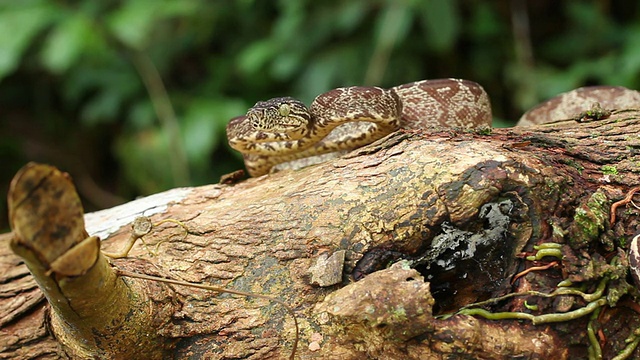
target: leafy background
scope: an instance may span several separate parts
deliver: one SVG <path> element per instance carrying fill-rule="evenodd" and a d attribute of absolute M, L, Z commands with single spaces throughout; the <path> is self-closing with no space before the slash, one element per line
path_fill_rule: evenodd
<path fill-rule="evenodd" d="M 507 1 L 415 0 L 323 1 L 301 0 L 258 1 L 158 0 L 54 0 L 0 0 L 0 189 L 2 204 L 12 175 L 29 160 L 53 164 L 72 175 L 88 211 L 105 208 L 145 195 L 180 186 L 192 186 L 216 182 L 221 175 L 243 167 L 240 156 L 226 145 L 224 131 L 228 119 L 241 114 L 256 101 L 288 94 L 309 103 L 315 96 L 334 87 L 367 84 L 391 86 L 420 79 L 454 77 L 470 79 L 481 83 L 492 98 L 496 126 L 511 126 L 527 108 L 558 93 L 585 85 L 608 84 L 640 89 L 640 3 L 633 1 L 593 1 L 517 0 Z M 0 229 L 6 229 L 6 204 L 0 207 Z"/>

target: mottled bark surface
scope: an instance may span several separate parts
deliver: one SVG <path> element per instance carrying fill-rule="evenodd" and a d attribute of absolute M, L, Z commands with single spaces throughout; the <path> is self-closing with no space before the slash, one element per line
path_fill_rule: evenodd
<path fill-rule="evenodd" d="M 179 226 L 166 223 L 155 228 L 134 247 L 128 258 L 111 261 L 113 266 L 132 271 L 271 295 L 287 302 L 294 309 L 301 324 L 298 358 L 370 358 L 445 359 L 456 353 L 457 358 L 511 359 L 515 356 L 544 359 L 587 358 L 587 315 L 572 321 L 534 325 L 528 320 L 491 320 L 463 315 L 441 318 L 432 316 L 450 313 L 469 303 L 524 290 L 553 291 L 560 280 L 567 278 L 593 293 L 611 256 L 628 247 L 627 241 L 638 227 L 636 208 L 619 207 L 615 224 L 609 224 L 609 207 L 640 182 L 640 120 L 637 112 L 627 110 L 602 121 L 580 124 L 573 122 L 533 128 L 494 129 L 492 134 L 445 132 L 431 134 L 399 132 L 337 160 L 295 172 L 287 171 L 230 185 L 215 185 L 175 190 L 86 217 L 87 231 L 103 238 L 103 249 L 116 252 L 128 240 L 132 218 L 144 214 L 156 221 L 171 218 L 182 221 L 190 231 L 186 236 Z M 167 340 L 166 358 L 220 359 L 233 358 L 287 358 L 294 338 L 293 320 L 281 306 L 264 300 L 215 293 L 179 286 L 157 286 L 166 290 L 148 295 L 168 318 L 156 331 Z M 0 239 L 0 358 L 66 358 L 47 324 L 49 308 L 20 259 L 10 252 L 7 235 Z M 605 335 L 601 350 L 610 359 L 625 346 L 624 339 L 640 325 L 632 297 L 627 295 L 600 315 L 597 326 Z M 570 296 L 547 298 L 528 296 L 508 299 L 485 307 L 492 311 L 515 311 L 536 314 L 563 312 L 584 307 L 588 301 Z M 323 288 L 311 284 L 309 270 L 322 254 L 331 254 L 345 249 L 343 282 Z M 563 259 L 550 269 L 531 272 L 511 283 L 515 274 L 529 267 L 551 263 L 555 258 L 527 261 L 521 254 L 534 254 L 534 243 L 560 242 Z M 388 264 L 401 258 L 408 261 L 386 270 Z M 620 288 L 624 275 L 606 289 Z M 124 278 L 127 283 L 146 281 Z M 525 308 L 535 304 L 538 310 Z"/>

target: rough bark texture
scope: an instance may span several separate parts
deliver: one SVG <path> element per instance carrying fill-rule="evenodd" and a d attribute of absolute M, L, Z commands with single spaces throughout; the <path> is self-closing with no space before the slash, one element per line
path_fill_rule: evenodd
<path fill-rule="evenodd" d="M 573 122 L 533 128 L 495 129 L 492 134 L 449 132 L 433 133 L 399 132 L 337 160 L 295 172 L 286 171 L 229 185 L 215 185 L 175 190 L 85 217 L 89 234 L 103 237 L 103 249 L 118 251 L 128 238 L 133 217 L 144 213 L 156 221 L 168 218 L 181 220 L 190 230 L 186 237 L 178 225 L 159 225 L 134 247 L 128 258 L 112 261 L 113 266 L 127 270 L 265 294 L 284 300 L 294 309 L 302 325 L 297 357 L 354 359 L 371 358 L 444 359 L 456 354 L 457 358 L 511 359 L 515 356 L 544 359 L 587 358 L 587 316 L 567 322 L 533 325 L 530 321 L 485 319 L 466 315 L 433 318 L 476 301 L 524 290 L 551 292 L 563 277 L 585 285 L 584 292 L 593 292 L 602 274 L 593 269 L 619 248 L 626 251 L 627 242 L 638 227 L 636 208 L 619 207 L 615 224 L 609 224 L 609 207 L 640 182 L 640 112 L 624 111 L 603 120 L 580 124 Z M 294 338 L 293 319 L 278 305 L 270 302 L 172 285 L 149 297 L 169 317 L 157 331 L 170 345 L 165 357 L 178 359 L 287 358 Z M 21 261 L 8 250 L 8 235 L 0 239 L 0 358 L 67 358 L 48 325 L 49 308 Z M 602 312 L 597 326 L 606 335 L 602 349 L 605 358 L 611 358 L 625 346 L 624 339 L 640 325 L 632 297 L 626 296 L 614 307 Z M 487 307 L 492 311 L 528 311 L 535 314 L 566 311 L 585 306 L 583 299 L 541 298 L 514 298 Z M 322 254 L 346 250 L 342 283 L 323 288 L 311 284 L 309 271 Z M 527 274 L 511 284 L 513 275 L 533 265 L 551 263 L 550 257 L 533 263 L 519 255 L 534 253 L 533 245 L 545 242 L 562 243 L 563 260 L 558 266 Z M 408 261 L 385 270 L 389 263 L 402 258 Z M 526 310 L 524 302 L 537 305 L 539 310 Z M 145 281 L 125 278 L 126 283 Z"/>

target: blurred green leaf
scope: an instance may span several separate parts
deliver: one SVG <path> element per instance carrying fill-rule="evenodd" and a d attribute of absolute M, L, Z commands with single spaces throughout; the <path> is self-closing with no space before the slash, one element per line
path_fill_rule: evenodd
<path fill-rule="evenodd" d="M 267 40 L 261 40 L 248 45 L 244 51 L 240 54 L 238 64 L 240 71 L 249 75 L 255 74 L 269 62 L 279 51 L 278 46 Z"/>
<path fill-rule="evenodd" d="M 48 37 L 41 54 L 43 64 L 53 73 L 60 73 L 65 71 L 75 63 L 85 50 L 87 45 L 95 42 L 97 36 L 94 32 L 89 19 L 82 13 L 78 12 L 69 14 L 70 17 L 59 23 L 54 27 L 53 31 Z"/>
<path fill-rule="evenodd" d="M 449 0 L 431 0 L 421 2 L 421 6 L 422 22 L 426 30 L 426 34 L 429 43 L 435 51 L 441 53 L 451 51 L 458 37 L 460 30 L 460 21 L 457 11 L 460 5 L 457 1 Z"/>
<path fill-rule="evenodd" d="M 376 42 L 376 46 L 387 48 L 395 46 L 399 41 L 405 38 L 408 30 L 412 23 L 411 8 L 401 1 L 392 1 L 383 11 L 377 22 L 375 34 Z"/>
<path fill-rule="evenodd" d="M 384 77 L 393 49 L 397 47 L 404 39 L 412 23 L 412 16 L 411 9 L 406 2 L 396 1 L 391 2 L 385 7 L 376 21 L 375 40 L 373 51 L 363 81 L 365 85 L 379 85 Z"/>
<path fill-rule="evenodd" d="M 315 61 L 308 65 L 306 70 L 299 80 L 297 89 L 300 93 L 300 97 L 306 104 L 310 104 L 311 100 L 321 93 L 331 89 L 340 70 L 341 63 L 340 60 L 339 53 L 334 52 L 330 53 L 325 53 L 320 55 L 314 59 Z"/>
<path fill-rule="evenodd" d="M 111 67 L 100 67 L 96 68 L 85 64 L 74 67 L 74 71 L 69 76 L 70 81 L 65 84 L 64 93 L 66 100 L 71 103 L 82 101 L 81 119 L 85 125 L 95 125 L 101 123 L 116 122 L 126 103 L 137 103 L 132 99 L 144 89 L 137 73 L 135 73 L 132 64 L 111 62 Z"/>
<path fill-rule="evenodd" d="M 353 1 L 351 2 L 345 2 L 341 4 L 340 12 L 338 11 L 334 19 L 335 22 L 338 29 L 345 33 L 351 32 L 361 24 L 367 13 L 367 6 L 365 2 L 357 1 Z"/>
<path fill-rule="evenodd" d="M 303 63 L 302 54 L 296 53 L 288 52 L 280 55 L 276 57 L 271 68 L 274 78 L 278 80 L 288 80 L 299 70 Z"/>
<path fill-rule="evenodd" d="M 82 110 L 81 115 L 84 122 L 88 125 L 94 125 L 106 120 L 107 119 L 115 119 L 121 107 L 121 103 L 122 99 L 119 93 L 105 91 L 94 97 L 92 101 L 85 105 Z"/>
<path fill-rule="evenodd" d="M 640 26 L 632 26 L 626 35 L 626 41 L 623 47 L 620 58 L 620 65 L 616 70 L 616 74 L 620 76 L 620 78 L 614 82 L 629 87 L 633 87 L 637 81 L 640 74 Z"/>
<path fill-rule="evenodd" d="M 272 35 L 276 40 L 285 41 L 297 37 L 298 31 L 305 20 L 304 1 L 280 1 L 280 15 L 274 23 L 274 29 Z"/>
<path fill-rule="evenodd" d="M 196 165 L 202 165 L 210 157 L 213 150 L 218 144 L 219 137 L 217 133 L 216 123 L 212 119 L 215 115 L 217 110 L 215 105 L 211 104 L 194 103 L 181 122 L 181 126 L 183 141 L 189 162 Z"/>
<path fill-rule="evenodd" d="M 159 128 L 150 128 L 144 131 L 127 133 L 122 134 L 117 140 L 115 146 L 115 152 L 119 163 L 123 168 L 124 175 L 128 183 L 137 189 L 144 189 L 152 193 L 159 192 L 172 186 L 173 178 L 170 166 L 166 160 L 169 156 L 168 135 Z M 157 159 L 157 161 L 148 161 L 151 159 Z"/>
<path fill-rule="evenodd" d="M 186 152 L 190 162 L 196 165 L 201 166 L 209 160 L 213 151 L 219 146 L 220 140 L 225 139 L 226 141 L 225 129 L 228 122 L 231 118 L 245 113 L 247 109 L 247 104 L 243 101 L 228 99 L 194 99 L 186 111 L 181 123 L 182 134 Z"/>
<path fill-rule="evenodd" d="M 5 5 L 0 8 L 0 80 L 13 71 L 17 67 L 25 49 L 29 46 L 31 41 L 41 30 L 52 22 L 57 16 L 58 10 L 49 3 L 43 1 L 32 4 L 22 5 L 17 2 L 10 5 Z"/>
<path fill-rule="evenodd" d="M 143 130 L 143 129 L 154 126 L 157 122 L 156 112 L 149 98 L 144 100 L 140 101 L 133 105 L 129 113 L 128 120 L 128 124 L 132 130 L 137 131 Z"/>
<path fill-rule="evenodd" d="M 123 6 L 116 9 L 108 18 L 107 24 L 116 38 L 128 46 L 135 49 L 140 50 L 144 48 L 153 25 L 157 14 L 157 1 L 149 0 L 131 0 L 123 3 Z"/>
<path fill-rule="evenodd" d="M 107 23 L 114 36 L 122 42 L 133 49 L 142 50 L 146 48 L 148 42 L 159 24 L 159 22 L 167 18 L 192 15 L 197 13 L 203 5 L 200 1 L 196 0 L 166 1 L 148 0 L 128 0 L 120 7 L 111 13 L 108 18 Z"/>
<path fill-rule="evenodd" d="M 494 37 L 503 36 L 507 29 L 504 23 L 499 20 L 501 20 L 498 13 L 497 14 L 489 3 L 479 3 L 477 7 L 474 10 L 471 16 L 469 35 L 474 38 L 485 39 L 489 39 Z"/>

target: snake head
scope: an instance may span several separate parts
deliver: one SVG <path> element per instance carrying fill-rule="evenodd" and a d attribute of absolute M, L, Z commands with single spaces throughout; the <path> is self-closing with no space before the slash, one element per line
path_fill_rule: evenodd
<path fill-rule="evenodd" d="M 308 126 L 311 120 L 311 116 L 306 106 L 301 102 L 290 97 L 282 97 L 258 102 L 251 108 L 247 112 L 246 117 L 249 121 L 252 127 L 257 130 L 272 132 L 282 132 L 286 133 L 300 131 L 304 131 Z"/>

